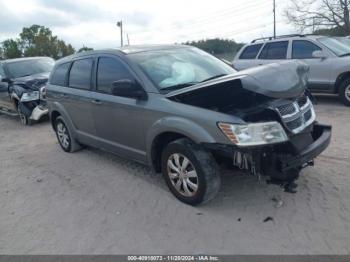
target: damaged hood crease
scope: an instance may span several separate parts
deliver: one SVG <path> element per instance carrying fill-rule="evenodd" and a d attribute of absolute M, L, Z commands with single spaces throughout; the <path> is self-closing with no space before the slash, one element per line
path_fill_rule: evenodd
<path fill-rule="evenodd" d="M 309 68 L 305 63 L 298 61 L 286 61 L 279 63 L 275 63 L 257 67 L 245 70 L 226 76 L 178 90 L 171 92 L 165 96 L 169 98 L 184 94 L 194 93 L 203 89 L 210 87 L 215 87 L 216 85 L 231 81 L 240 80 L 243 89 L 269 97 L 281 99 L 282 98 L 292 98 L 300 96 L 304 92 L 307 84 Z"/>
<path fill-rule="evenodd" d="M 39 91 L 39 89 L 47 83 L 48 79 L 49 73 L 43 73 L 39 74 L 18 78 L 14 80 L 13 84 L 21 87 L 25 89 L 28 89 L 34 91 Z"/>

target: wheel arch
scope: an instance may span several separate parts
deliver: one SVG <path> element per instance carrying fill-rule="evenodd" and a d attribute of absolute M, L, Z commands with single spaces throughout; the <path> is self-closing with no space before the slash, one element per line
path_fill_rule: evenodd
<path fill-rule="evenodd" d="M 342 82 L 345 80 L 350 78 L 350 71 L 346 71 L 348 72 L 344 72 L 338 75 L 338 77 L 336 79 L 334 91 L 335 93 L 339 93 L 339 90 Z"/>
<path fill-rule="evenodd" d="M 50 115 L 50 119 L 51 123 L 53 129 L 55 129 L 54 124 L 56 120 L 59 116 L 60 116 L 62 115 L 58 112 L 60 111 L 54 110 L 53 110 Z"/>
<path fill-rule="evenodd" d="M 189 120 L 176 117 L 169 117 L 171 118 L 162 119 L 158 120 L 150 129 L 147 135 L 146 141 L 147 147 L 147 153 L 149 165 L 153 167 L 156 172 L 160 172 L 161 164 L 161 155 L 165 147 L 171 142 L 181 138 L 186 138 L 197 144 L 204 143 L 214 143 L 215 141 L 213 137 L 203 128 L 197 124 Z"/>
<path fill-rule="evenodd" d="M 72 133 L 72 135 L 76 140 L 77 136 L 77 135 L 75 127 L 73 123 L 70 118 L 68 113 L 60 103 L 56 102 L 53 103 L 49 105 L 50 111 L 50 118 L 51 124 L 54 130 L 54 121 L 60 116 L 63 118 L 65 123 L 69 129 Z"/>

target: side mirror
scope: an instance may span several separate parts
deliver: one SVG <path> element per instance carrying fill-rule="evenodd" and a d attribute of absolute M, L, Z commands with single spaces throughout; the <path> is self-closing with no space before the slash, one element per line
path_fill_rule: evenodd
<path fill-rule="evenodd" d="M 324 52 L 320 50 L 317 50 L 312 53 L 312 57 L 315 58 L 325 59 L 327 57 L 325 53 Z"/>
<path fill-rule="evenodd" d="M 144 100 L 148 97 L 146 93 L 142 88 L 136 81 L 129 79 L 122 79 L 117 81 L 113 82 L 112 87 L 112 94 L 116 96 L 126 97 L 130 98 L 134 98 Z"/>

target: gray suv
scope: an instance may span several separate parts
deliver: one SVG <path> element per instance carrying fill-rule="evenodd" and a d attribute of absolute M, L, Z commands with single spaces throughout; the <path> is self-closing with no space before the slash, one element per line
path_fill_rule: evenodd
<path fill-rule="evenodd" d="M 254 40 L 242 48 L 237 54 L 234 59 L 233 64 L 236 69 L 241 70 L 257 66 L 288 60 L 293 60 L 298 59 L 309 65 L 310 69 L 309 76 L 309 89 L 313 92 L 320 92 L 338 94 L 341 100 L 345 105 L 350 106 L 350 42 L 348 38 L 342 37 L 330 37 L 315 35 L 289 35 L 273 38 L 262 38 Z"/>
<path fill-rule="evenodd" d="M 169 46 L 131 46 L 116 50 L 93 51 L 74 55 L 58 61 L 51 73 L 47 87 L 47 99 L 52 125 L 62 149 L 67 152 L 74 152 L 87 145 L 102 149 L 153 167 L 158 172 L 162 172 L 170 191 L 180 200 L 188 204 L 195 205 L 213 198 L 219 190 L 221 181 L 220 176 L 220 169 L 243 170 L 254 176 L 269 176 L 269 182 L 280 185 L 288 192 L 295 192 L 296 186 L 295 182 L 302 168 L 313 164 L 313 159 L 323 151 L 330 143 L 331 127 L 319 124 L 315 120 L 315 114 L 312 103 L 305 93 L 308 67 L 300 62 L 286 62 L 279 65 L 273 64 L 239 72 L 216 58 L 198 49 L 188 46 L 173 45 Z"/>

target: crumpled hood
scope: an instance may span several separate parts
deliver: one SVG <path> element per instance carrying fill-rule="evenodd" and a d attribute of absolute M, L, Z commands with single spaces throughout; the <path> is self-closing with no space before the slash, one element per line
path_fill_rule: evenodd
<path fill-rule="evenodd" d="M 304 92 L 307 85 L 309 67 L 305 63 L 295 60 L 291 61 L 284 61 L 279 63 L 275 63 L 243 70 L 233 74 L 195 85 L 168 93 L 165 97 L 173 97 L 182 94 L 196 92 L 203 88 L 214 87 L 218 84 L 231 81 L 240 80 L 244 89 L 270 97 L 275 98 L 293 98 L 299 96 Z"/>
<path fill-rule="evenodd" d="M 43 86 L 47 83 L 49 76 L 50 73 L 48 72 L 46 73 L 42 73 L 28 76 L 17 78 L 14 80 L 13 85 L 21 86 L 21 87 L 25 89 L 29 89 L 33 91 L 37 91 Z"/>

